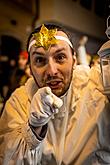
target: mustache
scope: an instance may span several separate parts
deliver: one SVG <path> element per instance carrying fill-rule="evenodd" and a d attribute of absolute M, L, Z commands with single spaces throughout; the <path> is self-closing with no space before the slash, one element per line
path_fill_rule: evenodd
<path fill-rule="evenodd" d="M 63 78 L 62 77 L 54 76 L 48 76 L 45 80 L 45 81 L 43 82 L 48 83 L 55 81 L 63 81 Z"/>

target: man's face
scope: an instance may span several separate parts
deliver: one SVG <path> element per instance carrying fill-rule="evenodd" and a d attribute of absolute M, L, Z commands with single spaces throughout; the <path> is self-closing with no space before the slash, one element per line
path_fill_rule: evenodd
<path fill-rule="evenodd" d="M 47 86 L 49 86 L 54 94 L 58 96 L 60 96 L 64 94 L 67 90 L 69 87 L 71 81 L 74 62 L 73 58 L 72 51 L 68 43 L 64 41 L 59 40 L 57 44 L 50 46 L 48 50 L 46 50 L 42 47 L 35 48 L 37 47 L 33 46 L 32 46 L 30 50 L 30 65 L 32 74 L 37 84 L 40 88 Z M 58 35 L 62 36 L 67 37 L 66 34 L 60 31 L 58 31 L 57 34 Z"/>

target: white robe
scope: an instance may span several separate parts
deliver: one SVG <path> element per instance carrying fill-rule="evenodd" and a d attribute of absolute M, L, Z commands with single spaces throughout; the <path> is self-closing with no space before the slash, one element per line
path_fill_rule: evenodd
<path fill-rule="evenodd" d="M 30 104 L 32 99 L 38 88 L 37 87 L 33 79 L 34 78 L 30 78 L 25 85 L 19 88 L 15 91 L 7 102 L 4 110 L 0 120 L 0 165 L 36 165 L 41 163 L 43 165 L 59 165 L 63 164 L 68 165 L 81 165 L 88 156 L 92 152 L 100 147 L 99 142 L 98 127 L 98 123 L 97 123 L 99 116 L 104 109 L 105 105 L 108 101 L 106 97 L 102 94 L 103 88 L 101 84 L 101 79 L 99 71 L 97 69 L 89 71 L 88 67 L 77 66 L 76 70 L 73 71 L 73 77 L 72 82 L 68 91 L 65 96 L 61 97 L 64 103 L 59 112 L 49 121 L 48 125 L 48 129 L 45 138 L 39 141 L 29 126 L 28 123 L 30 108 Z"/>

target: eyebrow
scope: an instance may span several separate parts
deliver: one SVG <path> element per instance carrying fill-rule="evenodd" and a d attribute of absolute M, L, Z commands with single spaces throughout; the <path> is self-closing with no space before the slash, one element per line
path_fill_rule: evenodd
<path fill-rule="evenodd" d="M 57 49 L 54 53 L 57 53 L 66 49 L 64 47 L 62 48 Z"/>
<path fill-rule="evenodd" d="M 37 55 L 37 54 L 43 56 L 45 55 L 45 53 L 41 53 L 41 52 L 35 50 L 35 51 L 32 52 L 32 56 Z M 64 50 L 65 50 L 64 46 L 63 48 L 59 48 L 56 50 L 55 50 L 54 54 L 58 53 Z"/>
<path fill-rule="evenodd" d="M 46 54 L 36 51 L 33 51 L 32 54 L 32 56 L 37 55 L 37 54 L 43 56 Z"/>

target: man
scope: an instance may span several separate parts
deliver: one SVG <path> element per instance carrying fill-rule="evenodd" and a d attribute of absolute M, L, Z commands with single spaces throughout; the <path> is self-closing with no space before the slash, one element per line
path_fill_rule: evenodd
<path fill-rule="evenodd" d="M 86 66 L 84 67 L 76 66 L 76 60 L 73 45 L 67 32 L 57 25 L 46 24 L 48 25 L 43 25 L 35 29 L 29 36 L 27 47 L 29 55 L 30 67 L 33 78 L 29 79 L 26 84 L 15 91 L 7 102 L 0 120 L 0 164 L 7 165 L 7 164 L 12 165 L 16 164 L 33 165 L 37 164 L 48 165 L 81 165 L 92 152 L 97 148 L 98 138 L 97 121 L 100 114 L 104 108 L 106 102 L 108 102 L 107 98 L 101 93 L 102 88 L 101 83 L 98 87 L 100 80 L 100 76 L 97 71 L 97 69 L 94 75 L 98 77 L 93 77 L 93 72 Z"/>

